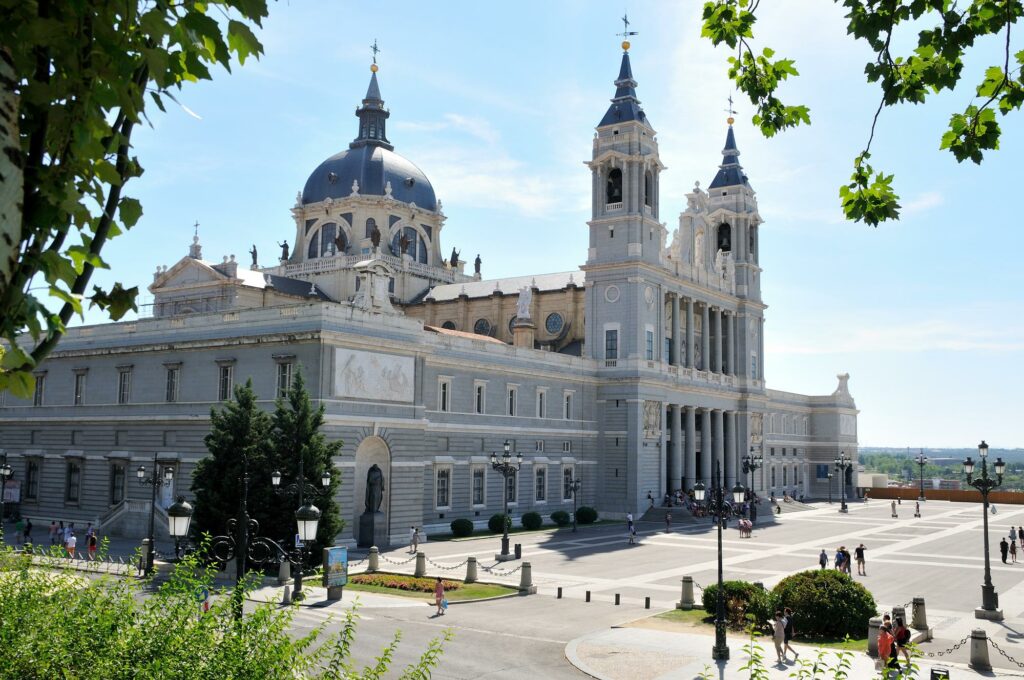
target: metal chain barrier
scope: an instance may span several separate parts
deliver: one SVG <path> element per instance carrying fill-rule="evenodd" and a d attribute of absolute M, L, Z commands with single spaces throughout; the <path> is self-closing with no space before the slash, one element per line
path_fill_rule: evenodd
<path fill-rule="evenodd" d="M 405 560 L 399 561 L 390 559 L 385 554 L 379 554 L 380 559 L 391 564 L 398 565 L 403 565 L 413 561 L 416 559 L 416 554 Z"/>
<path fill-rule="evenodd" d="M 468 564 L 468 559 L 456 565 L 450 566 L 446 566 L 435 562 L 428 557 L 426 557 L 426 561 L 430 564 L 437 568 L 444 570 L 452 570 L 460 568 Z"/>
<path fill-rule="evenodd" d="M 508 576 L 512 575 L 521 570 L 522 565 L 512 570 L 508 571 L 503 571 L 495 569 L 493 564 L 491 567 L 481 564 L 479 568 L 493 575 L 502 576 Z"/>
<path fill-rule="evenodd" d="M 349 565 L 350 567 L 355 566 L 357 566 L 362 563 L 367 561 L 368 557 L 365 557 L 361 559 L 356 561 L 349 561 Z"/>
<path fill-rule="evenodd" d="M 1012 663 L 1021 668 L 1024 668 L 1024 662 L 1020 662 L 1008 655 L 1005 651 L 1000 648 L 992 638 L 987 638 L 988 643 L 1001 655 L 1008 661 Z"/>
<path fill-rule="evenodd" d="M 947 649 L 939 652 L 926 652 L 927 657 L 939 657 L 947 655 L 960 648 L 970 639 L 970 634 L 960 641 Z"/>
<path fill-rule="evenodd" d="M 696 580 L 692 580 L 694 585 L 699 591 L 703 593 L 704 589 Z"/>

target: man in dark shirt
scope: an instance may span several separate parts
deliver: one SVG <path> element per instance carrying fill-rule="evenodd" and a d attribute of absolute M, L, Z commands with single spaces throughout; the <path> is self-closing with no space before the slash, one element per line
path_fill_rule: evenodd
<path fill-rule="evenodd" d="M 865 547 L 862 542 L 855 550 L 854 553 L 859 575 L 866 576 L 865 555 Z"/>
<path fill-rule="evenodd" d="M 1005 537 L 1000 541 L 1000 548 L 1001 558 L 1003 563 L 1007 563 L 1007 558 L 1009 549 L 1009 545 Z"/>

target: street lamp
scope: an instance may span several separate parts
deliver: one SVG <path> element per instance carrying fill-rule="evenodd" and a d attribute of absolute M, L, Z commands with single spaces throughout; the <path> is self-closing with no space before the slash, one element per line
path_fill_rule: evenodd
<path fill-rule="evenodd" d="M 848 507 L 846 501 L 846 479 L 847 473 L 852 467 L 853 463 L 847 456 L 845 452 L 841 452 L 835 459 L 834 464 L 839 473 L 839 483 L 841 487 L 841 506 L 839 511 L 842 513 L 848 512 Z"/>
<path fill-rule="evenodd" d="M 504 530 L 501 545 L 499 560 L 510 560 L 508 529 L 509 522 L 508 511 L 508 505 L 509 495 L 508 480 L 517 474 L 521 467 L 523 458 L 521 453 L 515 455 L 516 463 L 512 462 L 511 444 L 510 440 L 505 440 L 503 447 L 503 454 L 500 461 L 496 453 L 492 452 L 491 457 L 491 464 L 493 469 L 502 475 L 504 482 L 503 505 L 503 525 Z"/>
<path fill-rule="evenodd" d="M 4 509 L 4 500 L 7 480 L 13 475 L 13 469 L 7 462 L 7 455 L 5 453 L 0 464 L 0 539 L 3 535 Z"/>
<path fill-rule="evenodd" d="M 743 472 L 750 474 L 750 483 L 749 488 L 753 501 L 754 487 L 754 472 L 763 466 L 763 454 L 755 453 L 756 449 L 751 445 L 749 454 L 743 458 Z"/>
<path fill-rule="evenodd" d="M 576 510 L 577 512 L 577 497 L 581 489 L 581 481 L 574 478 L 571 482 L 569 488 L 572 494 L 573 500 L 573 532 L 577 532 Z"/>
<path fill-rule="evenodd" d="M 180 495 L 173 504 L 167 509 L 168 521 L 168 529 L 170 536 L 175 540 L 175 556 L 180 557 L 180 543 L 182 539 L 188 536 L 191 520 L 193 513 L 193 506 L 189 503 Z"/>
<path fill-rule="evenodd" d="M 724 605 L 722 527 L 722 516 L 725 511 L 725 485 L 719 486 L 719 463 L 716 458 L 710 499 L 717 517 L 717 548 L 718 582 L 715 624 L 715 642 L 712 652 L 712 659 L 717 660 L 728 660 L 730 654 L 726 637 L 726 619 Z M 745 490 L 738 482 L 732 490 L 734 503 L 742 503 L 744 498 Z M 699 502 L 703 502 L 706 494 L 706 489 L 702 481 L 696 484 L 694 488 L 694 497 Z"/>
<path fill-rule="evenodd" d="M 919 455 L 915 461 L 919 467 L 920 479 L 920 491 L 918 501 L 926 501 L 923 478 L 923 471 L 928 459 L 923 453 L 923 450 L 920 450 Z"/>
<path fill-rule="evenodd" d="M 996 476 L 995 480 L 989 477 L 987 461 L 988 446 L 983 440 L 978 447 L 978 453 L 981 463 L 981 474 L 979 478 L 973 479 L 975 463 L 969 456 L 963 463 L 963 470 L 966 476 L 968 484 L 975 488 L 981 493 L 983 500 L 984 555 L 985 563 L 984 583 L 982 587 L 982 606 L 974 611 L 976 618 L 992 620 L 1003 620 L 1003 614 L 998 608 L 998 595 L 992 585 L 989 552 L 989 535 L 988 524 L 989 504 L 988 497 L 991 490 L 1001 486 L 1005 469 L 1005 463 L 999 457 L 993 465 Z"/>
<path fill-rule="evenodd" d="M 321 514 L 316 506 L 306 503 L 305 498 L 307 494 L 316 497 L 325 497 L 329 492 L 331 477 L 329 470 L 325 470 L 321 476 L 321 488 L 318 489 L 307 481 L 304 474 L 303 455 L 299 454 L 297 480 L 281 489 L 282 473 L 276 469 L 271 475 L 271 482 L 276 494 L 296 497 L 300 507 L 296 512 L 296 519 L 298 526 L 298 537 L 300 545 L 295 545 L 299 552 L 293 599 L 298 601 L 304 598 L 302 586 L 306 546 L 307 542 L 315 541 L 319 521 Z"/>
<path fill-rule="evenodd" d="M 170 485 L 173 480 L 173 469 L 169 466 L 164 469 L 161 477 L 157 458 L 159 454 L 155 452 L 153 464 L 153 473 L 147 477 L 147 471 L 144 465 L 140 465 L 136 470 L 137 480 L 141 485 L 149 485 L 151 489 L 151 503 L 148 533 L 148 548 L 144 568 L 144 573 L 147 577 L 153 570 L 155 558 L 155 538 L 154 533 L 155 509 L 158 489 L 165 484 Z"/>

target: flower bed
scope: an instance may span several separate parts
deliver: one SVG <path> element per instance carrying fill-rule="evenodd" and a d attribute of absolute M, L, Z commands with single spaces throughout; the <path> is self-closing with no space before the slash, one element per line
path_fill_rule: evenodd
<path fill-rule="evenodd" d="M 418 577 L 396 574 L 374 573 L 372 574 L 359 574 L 351 575 L 349 579 L 350 583 L 369 585 L 408 591 L 433 594 L 436 583 L 436 578 Z M 460 581 L 442 580 L 445 591 L 452 591 L 457 590 L 465 585 Z"/>

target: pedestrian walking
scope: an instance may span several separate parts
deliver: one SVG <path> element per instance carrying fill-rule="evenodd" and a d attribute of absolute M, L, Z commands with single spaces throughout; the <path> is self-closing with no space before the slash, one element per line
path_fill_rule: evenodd
<path fill-rule="evenodd" d="M 786 653 L 791 651 L 794 655 L 794 661 L 799 657 L 798 652 L 791 647 L 790 643 L 793 639 L 795 635 L 794 614 L 791 608 L 786 607 L 784 610 L 784 650 L 783 654 L 784 658 Z"/>
<path fill-rule="evenodd" d="M 834 565 L 836 569 L 842 572 L 844 571 L 843 565 L 843 561 L 845 557 L 844 551 L 840 547 L 836 552 L 834 560 Z"/>
<path fill-rule="evenodd" d="M 912 635 L 910 630 L 905 624 L 903 618 L 897 617 L 895 620 L 895 629 L 893 634 L 896 650 L 892 656 L 896 658 L 896 664 L 898 667 L 898 657 L 899 653 L 903 654 L 905 658 L 907 666 L 909 672 L 911 663 L 909 646 Z"/>
<path fill-rule="evenodd" d="M 846 546 L 841 546 L 840 550 L 843 554 L 843 567 L 842 571 L 848 575 L 852 575 L 851 570 L 852 558 L 851 553 L 844 547 Z"/>
<path fill-rule="evenodd" d="M 920 505 L 919 502 L 915 502 L 915 512 L 914 517 L 919 518 L 921 517 L 920 509 Z"/>
<path fill-rule="evenodd" d="M 666 512 L 665 519 L 666 529 L 666 533 L 669 533 L 671 530 L 671 526 L 672 516 L 670 512 Z"/>
<path fill-rule="evenodd" d="M 69 558 L 74 558 L 77 544 L 77 538 L 72 531 L 67 539 L 66 548 Z"/>
<path fill-rule="evenodd" d="M 1009 550 L 1011 558 L 1011 562 L 1016 564 L 1017 558 L 1017 546 L 1016 541 L 1010 541 L 1010 545 Z"/>
<path fill-rule="evenodd" d="M 16 544 L 20 546 L 23 542 L 24 538 L 24 520 L 19 517 L 15 524 L 15 540 Z"/>
<path fill-rule="evenodd" d="M 649 490 L 648 495 L 647 493 L 647 498 L 649 501 L 650 507 L 653 508 L 654 506 L 654 499 L 651 491 Z"/>
<path fill-rule="evenodd" d="M 1000 549 L 1001 557 L 1003 564 L 1007 563 L 1007 558 L 1009 549 L 1009 545 L 1004 537 L 1000 543 Z"/>
<path fill-rule="evenodd" d="M 51 546 L 57 545 L 58 528 L 56 520 L 51 522 L 49 529 L 49 538 Z"/>
<path fill-rule="evenodd" d="M 865 547 L 862 542 L 854 551 L 854 555 L 857 563 L 858 575 L 866 576 L 865 553 Z"/>
<path fill-rule="evenodd" d="M 444 585 L 441 577 L 437 577 L 434 590 L 436 609 L 436 616 L 441 616 L 445 614 L 445 610 L 447 606 L 447 602 L 445 598 L 445 594 Z"/>
<path fill-rule="evenodd" d="M 895 641 L 892 633 L 891 624 L 887 622 L 882 625 L 879 631 L 878 640 L 878 651 L 883 671 L 888 668 L 892 668 L 892 663 L 894 658 L 898 669 L 898 659 L 895 659 L 896 653 L 894 646 Z"/>
<path fill-rule="evenodd" d="M 1016 540 L 1017 538 L 1017 534 L 1016 529 L 1012 526 L 1011 526 L 1008 537 L 1009 541 L 1012 542 Z"/>
<path fill-rule="evenodd" d="M 635 544 L 636 532 L 634 524 L 633 517 L 631 513 L 627 513 L 626 517 L 627 521 L 627 525 L 628 541 L 629 544 Z"/>
<path fill-rule="evenodd" d="M 773 623 L 773 641 L 776 649 L 778 662 L 781 666 L 785 664 L 784 652 L 785 636 L 785 620 L 781 611 L 776 611 Z"/>
<path fill-rule="evenodd" d="M 819 555 L 819 560 L 820 568 L 823 569 L 827 568 L 829 560 L 828 555 L 825 549 L 822 549 Z"/>
<path fill-rule="evenodd" d="M 418 549 L 418 535 L 417 528 L 413 525 L 410 529 L 410 553 L 416 553 Z"/>
<path fill-rule="evenodd" d="M 98 544 L 98 538 L 97 533 L 94 531 L 87 536 L 86 540 L 88 552 L 88 556 L 90 560 L 95 560 Z"/>
<path fill-rule="evenodd" d="M 26 522 L 24 532 L 24 542 L 29 545 L 32 541 L 32 535 L 33 525 L 30 519 L 26 519 Z"/>
<path fill-rule="evenodd" d="M 896 502 L 895 500 L 891 502 L 891 517 L 896 518 L 898 517 L 896 509 Z"/>
<path fill-rule="evenodd" d="M 1022 546 L 1024 546 L 1024 526 L 1018 526 L 1018 538 L 1021 543 Z"/>

